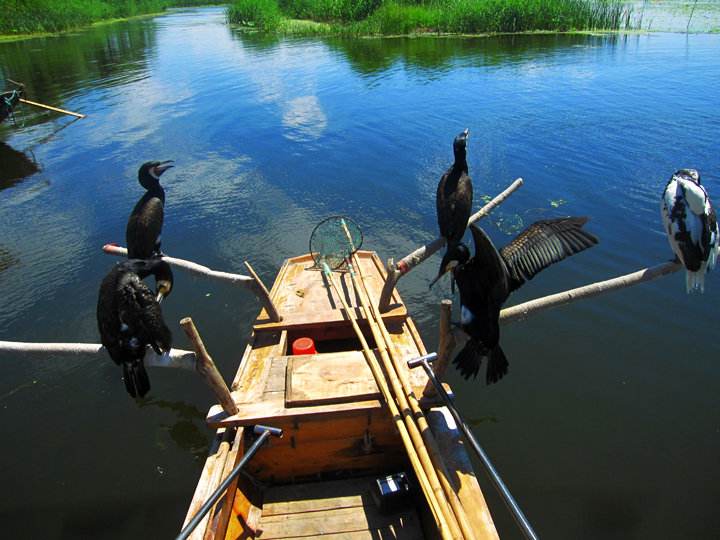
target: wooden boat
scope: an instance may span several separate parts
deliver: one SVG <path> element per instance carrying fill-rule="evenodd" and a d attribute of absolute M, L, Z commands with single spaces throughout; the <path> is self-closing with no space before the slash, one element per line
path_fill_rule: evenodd
<path fill-rule="evenodd" d="M 359 341 L 323 274 L 314 268 L 310 253 L 285 261 L 272 288 L 270 297 L 284 319 L 273 323 L 263 308 L 254 324 L 252 334 L 230 389 L 240 411 L 231 417 L 218 406 L 211 407 L 206 421 L 217 431 L 187 514 L 186 525 L 239 461 L 255 436 L 249 426 L 263 424 L 284 429 L 283 438 L 271 438 L 255 455 L 190 538 L 199 539 L 268 539 L 291 538 L 355 539 L 374 538 L 439 538 L 437 528 L 420 490 L 389 505 L 377 506 L 378 479 L 403 471 L 412 477 L 412 468 L 398 432 L 363 355 Z M 467 518 L 477 538 L 497 538 L 497 532 L 456 426 L 446 408 L 426 399 L 420 401 L 450 474 L 450 481 L 467 513 Z M 427 353 L 424 345 L 396 289 L 390 310 L 381 315 L 395 347 L 407 360 Z M 375 252 L 359 251 L 357 259 L 368 295 L 377 303 L 385 280 L 385 269 Z M 408 377 L 416 396 L 422 396 L 428 381 L 424 371 L 405 369 L 403 376 Z M 313 338 L 317 354 L 292 356 L 292 343 L 299 337 Z M 345 273 L 340 280 L 347 304 L 358 307 L 358 293 Z M 360 325 L 371 347 L 375 345 L 367 324 Z M 364 317 L 363 308 L 350 308 L 360 320 Z"/>
<path fill-rule="evenodd" d="M 0 123 L 4 121 L 9 116 L 10 116 L 22 96 L 23 92 L 22 88 L 16 89 L 0 93 Z"/>

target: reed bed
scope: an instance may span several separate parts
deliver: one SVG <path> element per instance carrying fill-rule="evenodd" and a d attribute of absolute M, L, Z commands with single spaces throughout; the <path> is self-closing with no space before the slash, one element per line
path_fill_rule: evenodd
<path fill-rule="evenodd" d="M 369 35 L 390 35 L 431 32 L 465 34 L 498 33 L 538 31 L 620 30 L 626 27 L 632 7 L 620 0 L 238 0 L 228 10 L 228 21 L 266 31 L 297 33 L 323 33 Z M 297 20 L 312 21 L 323 25 L 297 24 Z"/>
<path fill-rule="evenodd" d="M 119 18 L 125 18 L 150 13 L 158 13 L 171 6 L 192 5 L 215 3 L 207 0 L 0 0 L 0 34 L 24 34 L 61 31 L 85 26 L 98 21 Z"/>

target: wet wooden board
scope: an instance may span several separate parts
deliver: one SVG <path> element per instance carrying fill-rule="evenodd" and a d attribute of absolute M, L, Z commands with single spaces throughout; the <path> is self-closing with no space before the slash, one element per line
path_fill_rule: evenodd
<path fill-rule="evenodd" d="M 312 256 L 309 254 L 289 259 L 279 273 L 270 295 L 283 320 L 276 323 L 270 322 L 267 312 L 262 309 L 254 327 L 254 331 L 281 328 L 289 329 L 325 325 L 348 324 L 336 294 L 322 273 L 313 268 Z M 374 252 L 360 251 L 358 255 L 359 264 L 365 277 L 365 284 L 374 302 L 379 300 L 385 278 L 385 273 L 382 263 Z M 348 306 L 359 306 L 359 301 L 349 276 L 341 272 L 335 272 L 335 278 L 339 282 Z M 407 311 L 395 292 L 390 303 L 396 307 L 383 315 L 383 319 L 401 319 L 407 316 Z M 354 314 L 360 318 L 365 318 L 363 309 L 355 307 Z"/>
<path fill-rule="evenodd" d="M 287 358 L 285 407 L 294 407 L 376 399 L 380 399 L 381 395 L 362 351 L 347 351 L 341 353 L 314 355 L 292 356 Z"/>

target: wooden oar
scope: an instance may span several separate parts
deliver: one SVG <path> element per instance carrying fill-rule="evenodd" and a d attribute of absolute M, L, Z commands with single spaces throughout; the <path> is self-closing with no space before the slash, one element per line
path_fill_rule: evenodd
<path fill-rule="evenodd" d="M 345 314 L 352 326 L 362 346 L 364 354 L 372 373 L 388 407 L 400 435 L 409 458 L 429 505 L 439 531 L 443 539 L 458 538 L 449 531 L 448 519 L 442 508 L 432 487 L 420 458 L 403 419 L 411 414 L 407 409 L 400 412 L 377 360 L 358 325 L 355 317 L 344 298 L 341 288 L 336 282 L 327 264 L 323 264 L 323 272 L 332 286 L 343 308 Z"/>
<path fill-rule="evenodd" d="M 19 101 L 26 104 L 64 114 L 74 116 L 80 118 L 85 118 L 86 115 L 79 113 L 66 110 L 35 102 L 22 98 L 20 98 Z"/>

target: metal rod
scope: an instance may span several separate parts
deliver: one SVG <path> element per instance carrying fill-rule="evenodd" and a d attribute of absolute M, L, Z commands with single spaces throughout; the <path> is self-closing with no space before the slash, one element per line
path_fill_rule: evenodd
<path fill-rule="evenodd" d="M 422 366 L 440 396 L 467 440 L 482 462 L 490 479 L 513 516 L 525 537 L 530 540 L 539 540 L 532 527 L 487 455 L 474 436 L 469 428 L 460 415 L 440 382 L 436 377 L 429 363 L 437 358 L 437 353 L 431 353 L 424 356 L 407 361 L 407 365 L 411 369 Z"/>
<path fill-rule="evenodd" d="M 257 424 L 254 428 L 254 433 L 259 434 L 258 438 L 245 454 L 237 465 L 215 491 L 176 538 L 176 540 L 184 540 L 188 538 L 193 531 L 199 524 L 210 510 L 223 495 L 234 479 L 245 465 L 249 461 L 270 435 L 282 437 L 282 429 Z"/>

